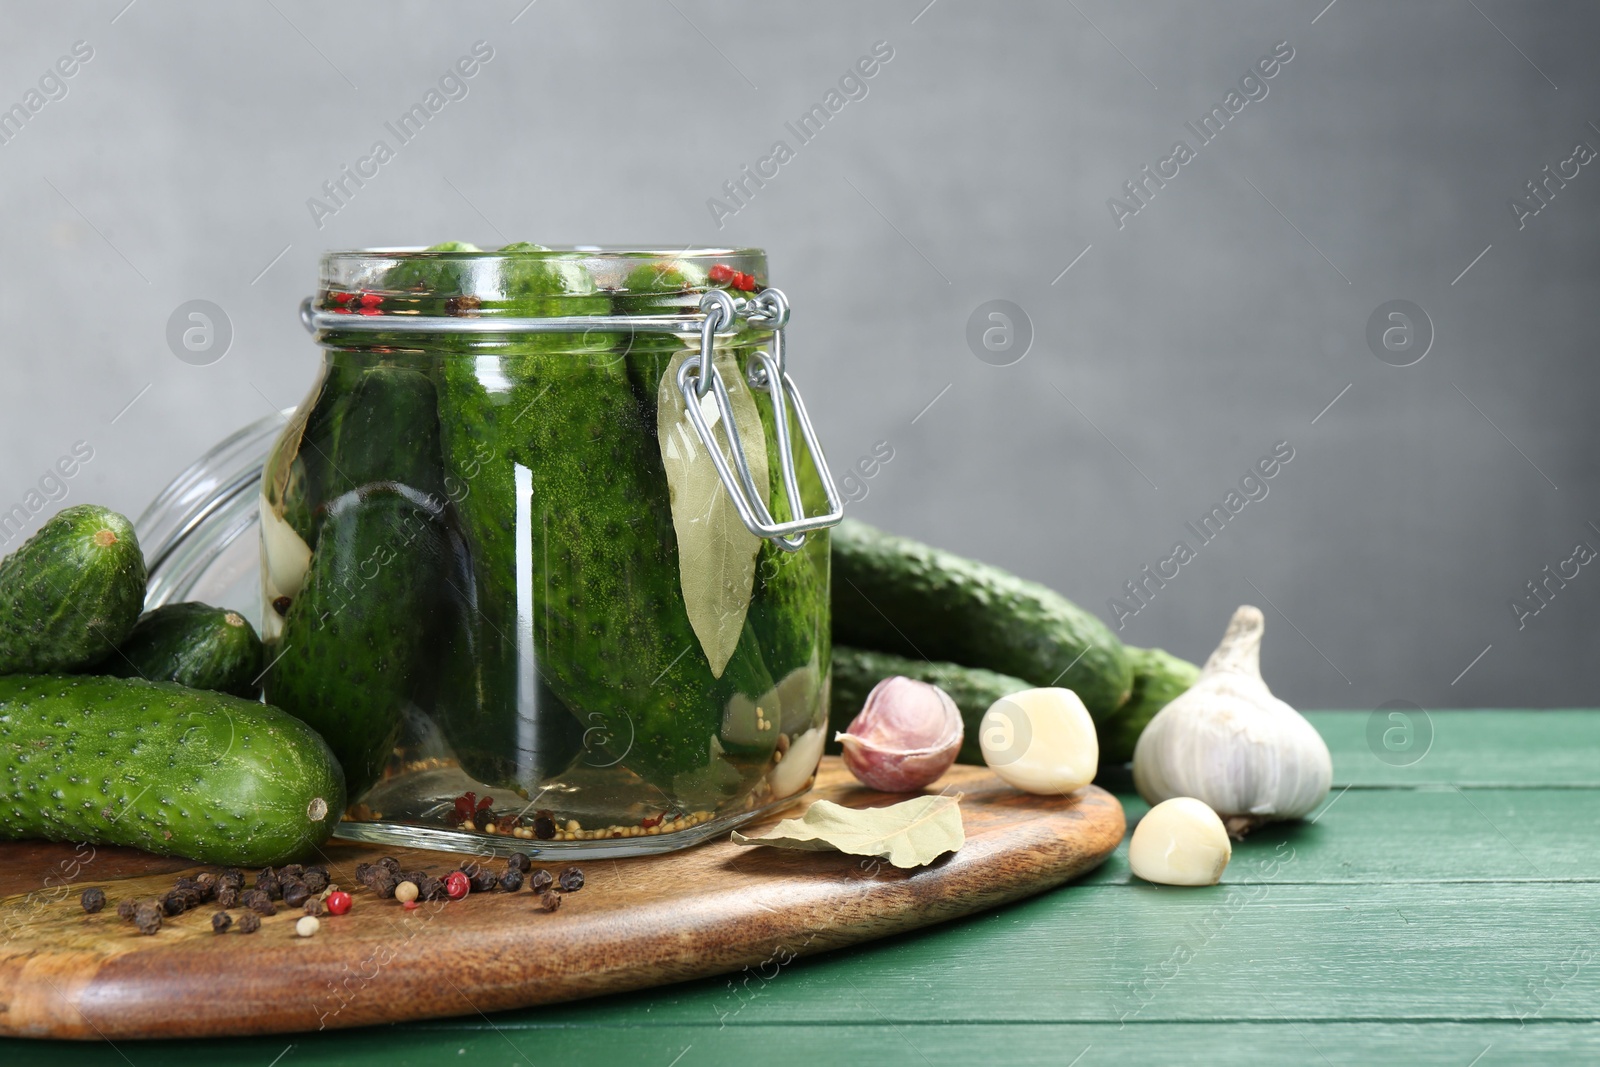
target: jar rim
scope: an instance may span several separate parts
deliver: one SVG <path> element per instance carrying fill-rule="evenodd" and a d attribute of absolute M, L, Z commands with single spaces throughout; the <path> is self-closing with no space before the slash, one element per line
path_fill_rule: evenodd
<path fill-rule="evenodd" d="M 524 249 L 439 250 L 426 246 L 377 246 L 365 248 L 330 250 L 322 254 L 324 264 L 353 259 L 386 258 L 477 261 L 516 257 L 536 257 L 544 259 L 611 259 L 692 260 L 734 257 L 765 258 L 765 249 L 747 246 L 652 246 L 644 244 L 623 244 L 619 245 L 556 245 Z"/>

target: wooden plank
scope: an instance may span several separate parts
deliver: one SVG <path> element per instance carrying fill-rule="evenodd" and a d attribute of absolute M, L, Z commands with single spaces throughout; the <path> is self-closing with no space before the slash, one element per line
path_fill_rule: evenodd
<path fill-rule="evenodd" d="M 1591 1064 L 1600 1059 L 1600 1025 L 1558 1023 L 1450 1023 L 1404 1024 L 1385 1022 L 1323 1023 L 1143 1024 L 897 1025 L 730 1027 L 638 1024 L 630 1027 L 572 1027 L 554 1021 L 536 1026 L 507 1025 L 496 1019 L 475 1022 L 218 1041 L 124 1043 L 118 1046 L 11 1041 L 0 1045 L 0 1056 L 13 1067 L 60 1067 L 64 1063 L 109 1067 L 158 1063 L 166 1067 L 215 1067 L 219 1064 L 291 1067 L 438 1067 L 442 1065 L 513 1067 L 626 1063 L 643 1067 L 858 1067 L 862 1065 L 1000 1063 L 1013 1067 L 1092 1067 L 1175 1064 L 1227 1067 L 1280 1067 L 1285 1063 L 1365 1066 L 1402 1063 L 1422 1067 L 1501 1067 L 1539 1063 Z"/>
<path fill-rule="evenodd" d="M 1062 1021 L 1371 1020 L 1519 1019 L 1590 1020 L 1600 1011 L 1600 932 L 1592 883 L 1441 883 L 1437 884 L 1229 885 L 1194 890 L 1151 886 L 1068 886 L 1010 908 L 923 933 L 791 964 L 768 977 L 757 971 L 560 1009 L 560 1018 L 582 1025 L 722 1021 L 731 1026 L 812 1022 L 903 1025 L 934 1019 L 965 1023 Z"/>
<path fill-rule="evenodd" d="M 1426 754 L 1410 766 L 1396 766 L 1380 761 L 1366 735 L 1372 711 L 1323 711 L 1306 713 L 1328 743 L 1333 756 L 1335 788 L 1348 784 L 1381 786 L 1453 783 L 1462 786 L 1600 786 L 1600 761 L 1593 754 L 1600 749 L 1600 711 L 1589 709 L 1554 710 L 1451 710 L 1426 712 L 1433 737 Z"/>
<path fill-rule="evenodd" d="M 960 792 L 966 843 L 958 852 L 910 872 L 854 855 L 741 847 L 726 840 L 658 857 L 584 861 L 588 885 L 553 914 L 542 911 L 528 892 L 475 894 L 458 903 L 430 902 L 410 912 L 361 888 L 349 915 L 327 918 L 315 938 L 294 936 L 295 909 L 284 907 L 254 934 L 212 934 L 210 906 L 173 917 L 153 936 L 142 936 L 113 913 L 116 901 L 149 898 L 172 885 L 170 863 L 155 864 L 164 874 L 102 880 L 97 857 L 82 862 L 73 885 L 103 884 L 114 907 L 86 916 L 73 893 L 19 886 L 15 879 L 59 877 L 73 846 L 19 842 L 0 845 L 0 867 L 16 892 L 0 902 L 0 919 L 8 923 L 0 948 L 0 1034 L 91 1039 L 266 1033 L 411 1020 L 569 1000 L 754 967 L 776 971 L 792 959 L 972 914 L 1057 886 L 1103 861 L 1124 834 L 1121 807 L 1110 795 L 1094 787 L 1070 796 L 1034 797 L 1009 788 L 985 768 L 958 767 L 940 785 Z M 813 793 L 783 814 L 794 816 L 820 797 L 865 808 L 906 799 L 863 789 L 829 756 Z M 335 882 L 354 888 L 353 866 L 392 850 L 345 844 L 326 846 Z M 403 869 L 429 868 L 440 876 L 463 860 L 444 854 L 394 850 Z"/>
<path fill-rule="evenodd" d="M 1274 824 L 1258 829 L 1236 845 L 1225 879 L 1229 883 L 1274 881 L 1317 882 L 1428 882 L 1469 880 L 1526 881 L 1600 878 L 1600 850 L 1594 847 L 1600 819 L 1600 789 L 1458 789 L 1447 786 L 1426 786 L 1411 790 L 1354 788 L 1334 791 L 1310 823 Z M 1084 884 L 1128 884 L 1134 880 L 1128 868 L 1126 840 L 1106 863 L 1084 879 Z M 1138 796 L 1121 795 L 1130 829 L 1149 807 Z M 1292 869 L 1279 873 L 1273 863 L 1293 856 Z"/>

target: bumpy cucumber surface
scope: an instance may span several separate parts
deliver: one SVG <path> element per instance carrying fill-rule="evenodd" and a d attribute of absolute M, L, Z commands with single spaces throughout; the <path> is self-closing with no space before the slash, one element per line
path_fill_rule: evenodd
<path fill-rule="evenodd" d="M 1104 624 L 1053 590 L 994 567 L 847 519 L 833 531 L 833 636 L 841 643 L 914 657 L 938 659 L 1012 675 L 1035 685 L 1071 688 L 1097 717 L 1109 714 L 1124 703 L 1131 689 L 1132 669 L 1122 645 Z"/>
<path fill-rule="evenodd" d="M 99 676 L 0 676 L 0 836 L 124 845 L 221 865 L 257 866 L 281 863 L 303 855 L 329 837 L 346 806 L 342 771 L 322 739 L 308 725 L 270 706 L 171 684 Z"/>
<path fill-rule="evenodd" d="M 1131 759 L 1138 737 L 1158 711 L 1195 683 L 1200 673 L 1200 667 L 1160 649 L 1126 648 L 1134 673 L 1131 697 L 1121 708 L 1096 720 L 1100 749 L 1100 758 L 1103 763 L 1121 763 Z"/>
<path fill-rule="evenodd" d="M 142 616 L 127 639 L 99 665 L 106 675 L 172 682 L 191 688 L 212 690 L 251 699 L 259 692 L 258 680 L 262 666 L 262 644 L 253 626 L 237 612 L 196 602 L 168 604 Z"/>
<path fill-rule="evenodd" d="M 1032 687 L 1029 683 L 1017 678 L 977 668 L 969 668 L 946 662 L 917 660 L 890 654 L 836 646 L 833 650 L 833 674 L 830 708 L 828 752 L 837 753 L 840 747 L 831 739 L 837 731 L 844 731 L 861 711 L 872 688 L 885 678 L 898 675 L 933 684 L 944 690 L 957 705 L 963 719 L 964 737 L 956 762 L 984 765 L 979 738 L 979 727 L 984 715 L 993 703 L 1001 698 Z"/>
<path fill-rule="evenodd" d="M 90 665 L 111 651 L 130 634 L 143 608 L 147 571 L 131 522 L 113 511 L 89 504 L 66 508 L 46 522 L 25 544 L 0 564 L 0 673 L 71 671 Z"/>
<path fill-rule="evenodd" d="M 275 658 L 265 683 L 268 700 L 313 726 L 325 739 L 342 763 L 352 796 L 358 797 L 380 779 L 400 732 L 408 705 L 428 701 L 428 636 L 447 561 L 448 541 L 435 510 L 415 495 L 388 485 L 345 494 L 328 507 L 304 586 L 290 604 L 281 637 L 268 652 Z"/>
<path fill-rule="evenodd" d="M 501 758 L 514 751 L 507 738 L 482 737 L 484 725 L 515 725 L 502 709 L 514 707 L 533 667 L 605 751 L 595 762 L 616 759 L 667 790 L 676 777 L 708 765 L 721 718 L 721 700 L 738 690 L 756 699 L 771 686 L 751 640 L 742 641 L 721 680 L 713 678 L 677 590 L 676 548 L 664 473 L 621 362 L 613 355 L 564 350 L 552 334 L 498 359 L 511 388 L 491 395 L 468 360 L 445 360 L 440 412 L 450 472 L 471 490 L 458 504 L 471 542 L 482 624 L 477 631 L 483 708 L 459 707 L 440 721 L 463 763 L 473 774 L 474 753 Z M 521 632 L 516 614 L 519 549 L 535 569 L 531 635 Z M 527 483 L 518 491 L 518 467 Z"/>

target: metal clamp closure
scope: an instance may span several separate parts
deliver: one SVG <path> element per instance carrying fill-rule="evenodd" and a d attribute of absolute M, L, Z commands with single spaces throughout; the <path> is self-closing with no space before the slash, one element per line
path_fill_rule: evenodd
<path fill-rule="evenodd" d="M 442 317 L 383 314 L 357 316 L 317 308 L 311 297 L 301 303 L 301 323 L 314 335 L 325 331 L 505 334 L 598 331 L 675 334 L 686 338 L 699 335 L 699 353 L 683 361 L 676 378 L 692 423 L 746 527 L 756 536 L 770 539 L 786 551 L 795 552 L 804 545 L 806 532 L 834 526 L 843 519 L 843 505 L 802 399 L 786 369 L 784 334 L 791 308 L 781 290 L 767 288 L 748 297 L 736 297 L 721 289 L 709 289 L 698 303 L 704 319 L 677 315 L 637 316 L 575 316 L 540 318 Z M 753 328 L 772 331 L 771 351 L 757 350 L 747 371 L 750 387 L 766 391 L 771 399 L 782 484 L 792 519 L 781 523 L 775 521 L 753 479 L 733 417 L 727 391 L 714 360 L 717 337 L 733 337 L 740 319 Z M 807 517 L 802 503 L 788 413 L 790 403 L 827 498 L 828 512 Z M 732 464 L 718 445 L 699 402 L 708 395 L 714 396 L 727 437 Z"/>
<path fill-rule="evenodd" d="M 785 551 L 795 552 L 804 545 L 806 532 L 836 525 L 843 518 L 843 506 L 800 393 L 784 367 L 784 329 L 789 316 L 789 304 L 781 291 L 769 288 L 739 304 L 723 290 L 708 291 L 699 303 L 706 316 L 701 328 L 700 352 L 680 363 L 677 380 L 689 417 L 744 525 L 756 536 L 770 539 Z M 765 390 L 771 399 L 781 479 L 792 520 L 776 523 L 753 479 L 722 376 L 715 363 L 715 341 L 718 331 L 741 314 L 751 323 L 773 329 L 772 351 L 757 350 L 746 373 L 751 387 Z M 794 449 L 791 441 L 788 408 L 792 401 L 800 432 L 822 483 L 829 509 L 826 514 L 807 517 L 800 494 Z M 727 438 L 732 465 L 724 455 L 699 403 L 708 393 L 714 397 Z"/>

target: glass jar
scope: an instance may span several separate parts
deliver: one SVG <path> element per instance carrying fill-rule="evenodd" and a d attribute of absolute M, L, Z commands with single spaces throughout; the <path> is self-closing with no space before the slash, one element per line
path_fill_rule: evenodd
<path fill-rule="evenodd" d="M 722 832 L 808 789 L 824 745 L 829 670 L 828 535 L 840 505 L 804 409 L 782 365 L 787 301 L 765 285 L 766 261 L 760 250 L 558 250 L 516 245 L 502 250 L 359 251 L 324 256 L 318 293 L 302 311 L 326 354 L 319 378 L 265 460 L 260 503 L 266 699 L 317 727 L 345 767 L 352 804 L 339 834 L 356 839 L 448 849 L 549 850 L 620 855 L 670 850 Z"/>

